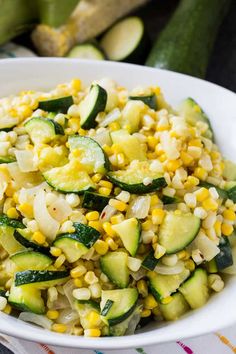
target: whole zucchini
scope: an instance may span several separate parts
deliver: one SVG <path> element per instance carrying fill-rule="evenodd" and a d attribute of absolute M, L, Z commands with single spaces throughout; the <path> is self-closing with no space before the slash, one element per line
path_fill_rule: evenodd
<path fill-rule="evenodd" d="M 218 30 L 229 7 L 231 0 L 181 0 L 177 8 L 169 22 L 157 39 L 146 62 L 146 65 L 179 72 L 202 78 L 204 78 L 207 68 L 208 63 Z"/>

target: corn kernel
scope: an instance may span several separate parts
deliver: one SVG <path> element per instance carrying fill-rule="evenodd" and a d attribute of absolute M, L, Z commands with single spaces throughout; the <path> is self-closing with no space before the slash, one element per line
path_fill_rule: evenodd
<path fill-rule="evenodd" d="M 116 234 L 114 230 L 112 228 L 111 223 L 107 222 L 104 222 L 103 224 L 103 228 L 107 235 L 111 237 L 117 236 L 116 235 Z"/>
<path fill-rule="evenodd" d="M 95 311 L 91 311 L 88 316 L 89 325 L 93 328 L 94 327 L 96 327 L 100 325 L 101 321 L 101 319 L 100 315 L 96 312 Z"/>
<path fill-rule="evenodd" d="M 85 266 L 81 265 L 76 266 L 78 267 L 73 268 L 70 272 L 71 277 L 74 278 L 78 278 L 85 274 L 87 272 L 87 268 L 86 270 Z"/>
<path fill-rule="evenodd" d="M 145 318 L 150 316 L 151 314 L 151 310 L 149 309 L 144 309 L 140 312 L 142 313 L 140 314 L 142 318 Z"/>
<path fill-rule="evenodd" d="M 94 247 L 96 251 L 98 254 L 103 255 L 107 253 L 108 251 L 108 247 L 109 249 L 108 243 L 105 243 L 107 242 L 101 240 L 97 240 L 94 245 Z"/>
<path fill-rule="evenodd" d="M 104 180 L 100 180 L 98 184 L 100 185 L 98 186 L 104 187 L 110 189 L 114 188 L 113 187 L 113 184 L 111 182 Z"/>
<path fill-rule="evenodd" d="M 180 153 L 180 157 L 184 165 L 187 166 L 191 165 L 191 164 L 193 161 L 193 157 L 189 154 L 183 151 Z"/>
<path fill-rule="evenodd" d="M 167 158 L 166 154 L 164 153 L 159 156 L 159 160 L 160 162 L 164 162 Z"/>
<path fill-rule="evenodd" d="M 81 128 L 78 130 L 79 135 L 84 136 L 86 135 L 86 130 L 85 130 Z"/>
<path fill-rule="evenodd" d="M 18 208 L 18 209 L 23 216 L 28 218 L 31 219 L 34 217 L 33 206 L 31 204 L 27 203 L 25 203 L 21 204 Z"/>
<path fill-rule="evenodd" d="M 155 316 L 159 316 L 160 314 L 160 310 L 158 306 L 152 309 L 153 316 L 154 315 Z"/>
<path fill-rule="evenodd" d="M 194 176 L 198 178 L 203 181 L 206 180 L 206 179 L 208 175 L 207 171 L 201 167 L 196 167 L 198 168 L 195 168 L 194 172 Z"/>
<path fill-rule="evenodd" d="M 84 279 L 86 282 L 87 283 L 90 285 L 94 284 L 98 282 L 98 279 L 93 271 L 89 271 L 85 274 Z"/>
<path fill-rule="evenodd" d="M 149 294 L 144 300 L 144 306 L 146 309 L 150 309 L 151 310 L 156 307 L 157 307 L 158 304 L 153 295 Z"/>
<path fill-rule="evenodd" d="M 118 214 L 113 216 L 110 218 L 110 221 L 112 225 L 117 224 L 123 221 L 124 219 L 124 215 L 122 214 Z"/>
<path fill-rule="evenodd" d="M 108 125 L 108 126 L 111 131 L 116 131 L 120 129 L 120 124 L 117 122 L 113 122 Z"/>
<path fill-rule="evenodd" d="M 106 240 L 105 240 L 111 250 L 115 250 L 119 247 L 118 246 L 111 237 L 107 237 Z"/>
<path fill-rule="evenodd" d="M 84 332 L 84 336 L 87 337 L 100 337 L 101 335 L 101 330 L 99 329 L 85 329 Z"/>
<path fill-rule="evenodd" d="M 54 263 L 54 267 L 58 269 L 59 268 L 62 266 L 66 259 L 65 255 L 63 254 L 61 254 L 56 260 Z"/>
<path fill-rule="evenodd" d="M 13 184 L 8 184 L 8 185 L 6 189 L 5 193 L 7 197 L 12 197 L 14 195 L 15 191 L 15 190 L 12 185 Z"/>
<path fill-rule="evenodd" d="M 111 147 L 105 144 L 104 146 L 103 144 L 103 149 L 108 156 L 112 155 L 113 153 Z"/>
<path fill-rule="evenodd" d="M 156 259 L 160 259 L 166 252 L 166 249 L 162 246 L 160 244 L 156 244 L 154 255 L 154 256 Z M 153 247 L 155 245 L 154 243 Z"/>
<path fill-rule="evenodd" d="M 109 196 L 111 193 L 111 189 L 109 188 L 104 187 L 100 187 L 98 190 L 99 194 L 106 196 Z"/>
<path fill-rule="evenodd" d="M 172 160 L 168 161 L 167 165 L 166 166 L 168 171 L 170 172 L 174 172 L 182 165 L 182 161 L 180 159 L 178 160 Z"/>
<path fill-rule="evenodd" d="M 190 140 L 188 145 L 191 146 L 199 147 L 202 148 L 203 147 L 202 143 L 200 139 L 193 139 L 191 140 Z"/>
<path fill-rule="evenodd" d="M 137 287 L 138 291 L 144 298 L 148 296 L 148 290 L 147 283 L 142 279 L 137 282 Z"/>
<path fill-rule="evenodd" d="M 10 219 L 11 218 L 17 219 L 19 217 L 19 213 L 17 211 L 15 207 L 12 207 L 8 209 L 7 211 L 7 215 Z"/>
<path fill-rule="evenodd" d="M 202 202 L 208 198 L 209 197 L 209 193 L 208 189 L 203 187 L 204 188 L 201 188 L 195 192 L 196 197 L 198 202 Z"/>
<path fill-rule="evenodd" d="M 153 136 L 148 136 L 147 139 L 147 143 L 149 148 L 153 150 L 155 150 L 156 146 L 158 142 L 158 140 Z"/>
<path fill-rule="evenodd" d="M 159 203 L 160 201 L 157 195 L 152 195 L 151 197 L 151 201 L 150 205 L 153 206 Z"/>
<path fill-rule="evenodd" d="M 197 186 L 199 183 L 199 179 L 193 176 L 188 176 L 187 179 L 187 183 L 191 186 Z"/>
<path fill-rule="evenodd" d="M 233 230 L 233 226 L 225 223 L 223 223 L 221 227 L 222 234 L 225 236 L 230 236 L 232 234 L 234 229 Z"/>
<path fill-rule="evenodd" d="M 179 252 L 178 251 L 178 255 L 177 253 L 179 259 L 182 260 L 186 260 L 190 258 L 190 255 L 187 251 L 183 250 Z"/>
<path fill-rule="evenodd" d="M 121 201 L 114 199 L 110 199 L 109 201 L 109 205 L 113 207 L 119 211 L 121 211 L 121 212 L 126 210 L 128 206 L 127 204 Z"/>
<path fill-rule="evenodd" d="M 217 220 L 214 225 L 214 229 L 216 233 L 216 236 L 219 237 L 221 236 L 221 225 L 222 225 L 221 221 Z"/>
<path fill-rule="evenodd" d="M 223 216 L 226 220 L 232 221 L 235 221 L 236 217 L 235 212 L 233 210 L 227 209 L 225 211 L 224 209 Z"/>
<path fill-rule="evenodd" d="M 142 223 L 142 230 L 145 231 L 149 231 L 153 224 L 152 223 L 150 220 L 146 220 L 146 221 Z"/>
<path fill-rule="evenodd" d="M 44 244 L 46 240 L 46 237 L 39 231 L 35 231 L 37 232 L 34 232 L 32 236 L 32 240 L 36 241 L 38 244 Z"/>
<path fill-rule="evenodd" d="M 218 204 L 215 200 L 211 198 L 206 198 L 208 199 L 205 199 L 202 203 L 203 208 L 208 211 L 210 210 L 213 211 L 217 210 L 218 206 Z"/>
<path fill-rule="evenodd" d="M 32 115 L 32 113 L 33 113 L 31 108 L 27 105 L 21 105 L 18 110 L 18 115 L 20 115 L 20 117 L 24 119 Z"/>
<path fill-rule="evenodd" d="M 59 257 L 60 256 L 62 252 L 60 248 L 56 247 L 51 247 L 50 250 L 51 255 L 53 255 L 55 257 Z"/>
<path fill-rule="evenodd" d="M 49 319 L 54 320 L 58 318 L 59 316 L 59 312 L 55 310 L 51 310 L 47 311 L 47 314 L 46 314 Z"/>
<path fill-rule="evenodd" d="M 82 279 L 80 278 L 75 278 L 73 281 L 75 286 L 78 288 L 79 288 L 83 287 L 84 283 Z"/>
<path fill-rule="evenodd" d="M 13 199 L 15 203 L 19 203 L 19 198 L 18 193 L 15 192 L 13 195 Z"/>
<path fill-rule="evenodd" d="M 102 232 L 102 223 L 99 221 L 89 221 L 88 225 L 91 227 L 92 227 L 97 230 L 97 231 Z"/>
<path fill-rule="evenodd" d="M 91 178 L 94 183 L 98 183 L 102 178 L 102 175 L 98 173 L 94 175 L 91 177 Z"/>
<path fill-rule="evenodd" d="M 53 332 L 54 331 L 60 333 L 65 333 L 67 329 L 67 326 L 64 324 L 54 323 L 51 328 Z"/>
<path fill-rule="evenodd" d="M 162 209 L 154 209 L 152 212 L 152 223 L 155 225 L 159 225 L 163 222 L 165 215 L 165 211 Z"/>
<path fill-rule="evenodd" d="M 7 304 L 4 309 L 3 311 L 4 313 L 9 315 L 11 313 L 12 309 L 11 305 L 9 304 Z"/>
<path fill-rule="evenodd" d="M 168 297 L 162 299 L 161 302 L 163 304 L 169 304 L 173 299 L 173 297 L 172 296 L 168 296 Z"/>
<path fill-rule="evenodd" d="M 82 336 L 84 332 L 84 331 L 83 327 L 79 326 L 75 326 L 73 329 L 73 335 L 80 336 Z"/>
<path fill-rule="evenodd" d="M 87 220 L 90 221 L 94 221 L 99 219 L 99 212 L 95 211 L 90 211 L 92 212 L 89 212 L 85 215 Z"/>
<path fill-rule="evenodd" d="M 81 81 L 78 79 L 74 79 L 71 81 L 71 85 L 72 89 L 77 90 L 75 91 L 79 91 L 81 88 Z"/>
<path fill-rule="evenodd" d="M 186 260 L 184 264 L 185 264 L 185 268 L 186 268 L 191 271 L 194 271 L 195 267 L 195 262 L 194 264 L 193 260 L 189 259 L 187 260 Z"/>

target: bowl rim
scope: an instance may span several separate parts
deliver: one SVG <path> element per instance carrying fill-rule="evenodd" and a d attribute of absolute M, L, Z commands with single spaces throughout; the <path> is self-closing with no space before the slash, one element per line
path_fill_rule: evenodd
<path fill-rule="evenodd" d="M 11 332 L 3 326 L 0 320 L 0 332 L 4 334 L 27 340 L 49 344 L 63 347 L 95 349 L 122 349 L 145 346 L 156 345 L 179 339 L 195 337 L 216 331 L 220 328 L 224 328 L 236 323 L 236 318 L 231 317 L 230 319 L 222 321 L 215 321 L 213 322 L 205 328 L 188 328 L 187 334 L 180 331 L 175 331 L 174 336 L 172 331 L 166 331 L 162 337 L 158 336 L 158 331 L 162 332 L 160 328 L 153 329 L 143 333 L 137 333 L 133 335 L 118 337 L 106 337 L 95 338 L 77 337 L 70 335 L 62 334 L 58 334 L 54 332 L 46 331 L 40 329 L 38 332 L 25 331 L 25 329 L 17 326 L 11 327 Z M 213 87 L 222 92 L 222 94 L 231 95 L 236 99 L 236 94 L 228 89 L 220 86 L 214 83 L 187 75 L 166 70 L 132 64 L 103 61 L 103 62 L 85 59 L 53 58 L 35 58 L 30 57 L 26 58 L 20 58 L 0 59 L 0 67 L 4 67 L 4 65 L 10 65 L 15 66 L 32 62 L 42 65 L 42 63 L 52 63 L 56 65 L 59 63 L 73 63 L 80 64 L 87 66 L 108 66 L 114 69 L 118 67 L 122 68 L 127 67 L 131 69 L 140 70 L 144 72 L 153 72 L 153 74 L 158 75 L 158 73 L 165 74 L 174 78 L 179 77 L 191 79 L 206 87 Z M 2 314 L 0 315 L 7 319 L 8 315 Z M 119 342 L 115 341 L 118 338 Z"/>

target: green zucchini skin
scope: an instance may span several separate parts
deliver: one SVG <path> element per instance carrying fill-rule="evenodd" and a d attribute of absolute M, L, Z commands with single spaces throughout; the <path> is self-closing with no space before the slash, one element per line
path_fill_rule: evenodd
<path fill-rule="evenodd" d="M 230 0 L 198 0 L 181 0 L 177 8 L 169 22 L 157 39 L 146 61 L 146 65 L 178 72 L 202 78 L 204 78 L 206 73 L 208 63 L 212 50 L 218 30 L 228 9 L 230 4 Z"/>
<path fill-rule="evenodd" d="M 48 255 L 50 255 L 50 249 L 47 247 L 41 246 L 34 242 L 30 240 L 23 236 L 24 233 L 21 233 L 21 231 L 16 229 L 14 232 L 14 238 L 23 246 L 27 248 L 30 248 L 38 252 Z M 18 228 L 19 230 L 19 227 Z"/>
<path fill-rule="evenodd" d="M 16 161 L 15 157 L 11 156 L 1 156 L 0 159 L 0 164 L 4 164 L 7 163 L 5 164 L 11 163 Z"/>
<path fill-rule="evenodd" d="M 59 98 L 41 101 L 40 100 L 38 108 L 44 110 L 44 111 L 53 112 L 67 113 L 68 110 L 71 105 L 73 105 L 74 102 L 72 96 L 64 96 L 66 97 L 61 97 Z"/>
<path fill-rule="evenodd" d="M 54 280 L 66 279 L 69 275 L 69 271 L 41 271 L 31 270 L 27 270 L 25 271 L 17 272 L 15 276 L 15 286 L 20 286 L 26 284 L 38 283 L 42 283 Z"/>
<path fill-rule="evenodd" d="M 153 95 L 140 96 L 142 95 L 138 96 L 129 96 L 129 99 L 132 100 L 139 100 L 141 101 L 152 109 L 156 111 L 158 107 L 157 103 L 157 99 L 155 94 L 151 94 Z"/>
<path fill-rule="evenodd" d="M 103 196 L 97 193 L 86 191 L 84 194 L 84 198 L 82 203 L 82 207 L 91 210 L 102 211 L 104 208 L 109 202 L 110 198 L 105 196 Z"/>
<path fill-rule="evenodd" d="M 16 219 L 12 219 L 7 216 L 8 215 L 3 214 L 1 215 L 0 216 L 0 226 L 8 226 L 14 228 L 18 228 L 22 229 L 25 228 L 25 225 L 20 222 L 20 221 Z"/>
<path fill-rule="evenodd" d="M 154 269 L 159 261 L 159 260 L 154 257 L 154 251 L 150 251 L 144 259 L 142 263 L 142 267 L 148 270 L 154 270 Z"/>

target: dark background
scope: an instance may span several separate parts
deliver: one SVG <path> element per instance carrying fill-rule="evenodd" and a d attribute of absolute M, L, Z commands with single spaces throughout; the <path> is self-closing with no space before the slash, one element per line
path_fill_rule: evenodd
<path fill-rule="evenodd" d="M 206 79 L 236 92 L 236 1 L 232 0 L 231 7 L 228 14 L 223 22 L 218 35 L 209 65 Z M 144 19 L 147 30 L 152 41 L 154 41 L 160 31 L 165 25 L 170 17 L 178 2 L 178 0 L 152 0 L 147 6 L 135 13 Z M 15 41 L 18 43 L 31 46 L 29 40 L 29 36 L 22 36 Z M 12 353 L 0 345 L 0 354 Z M 207 0 L 206 1 L 206 7 L 207 5 Z"/>

